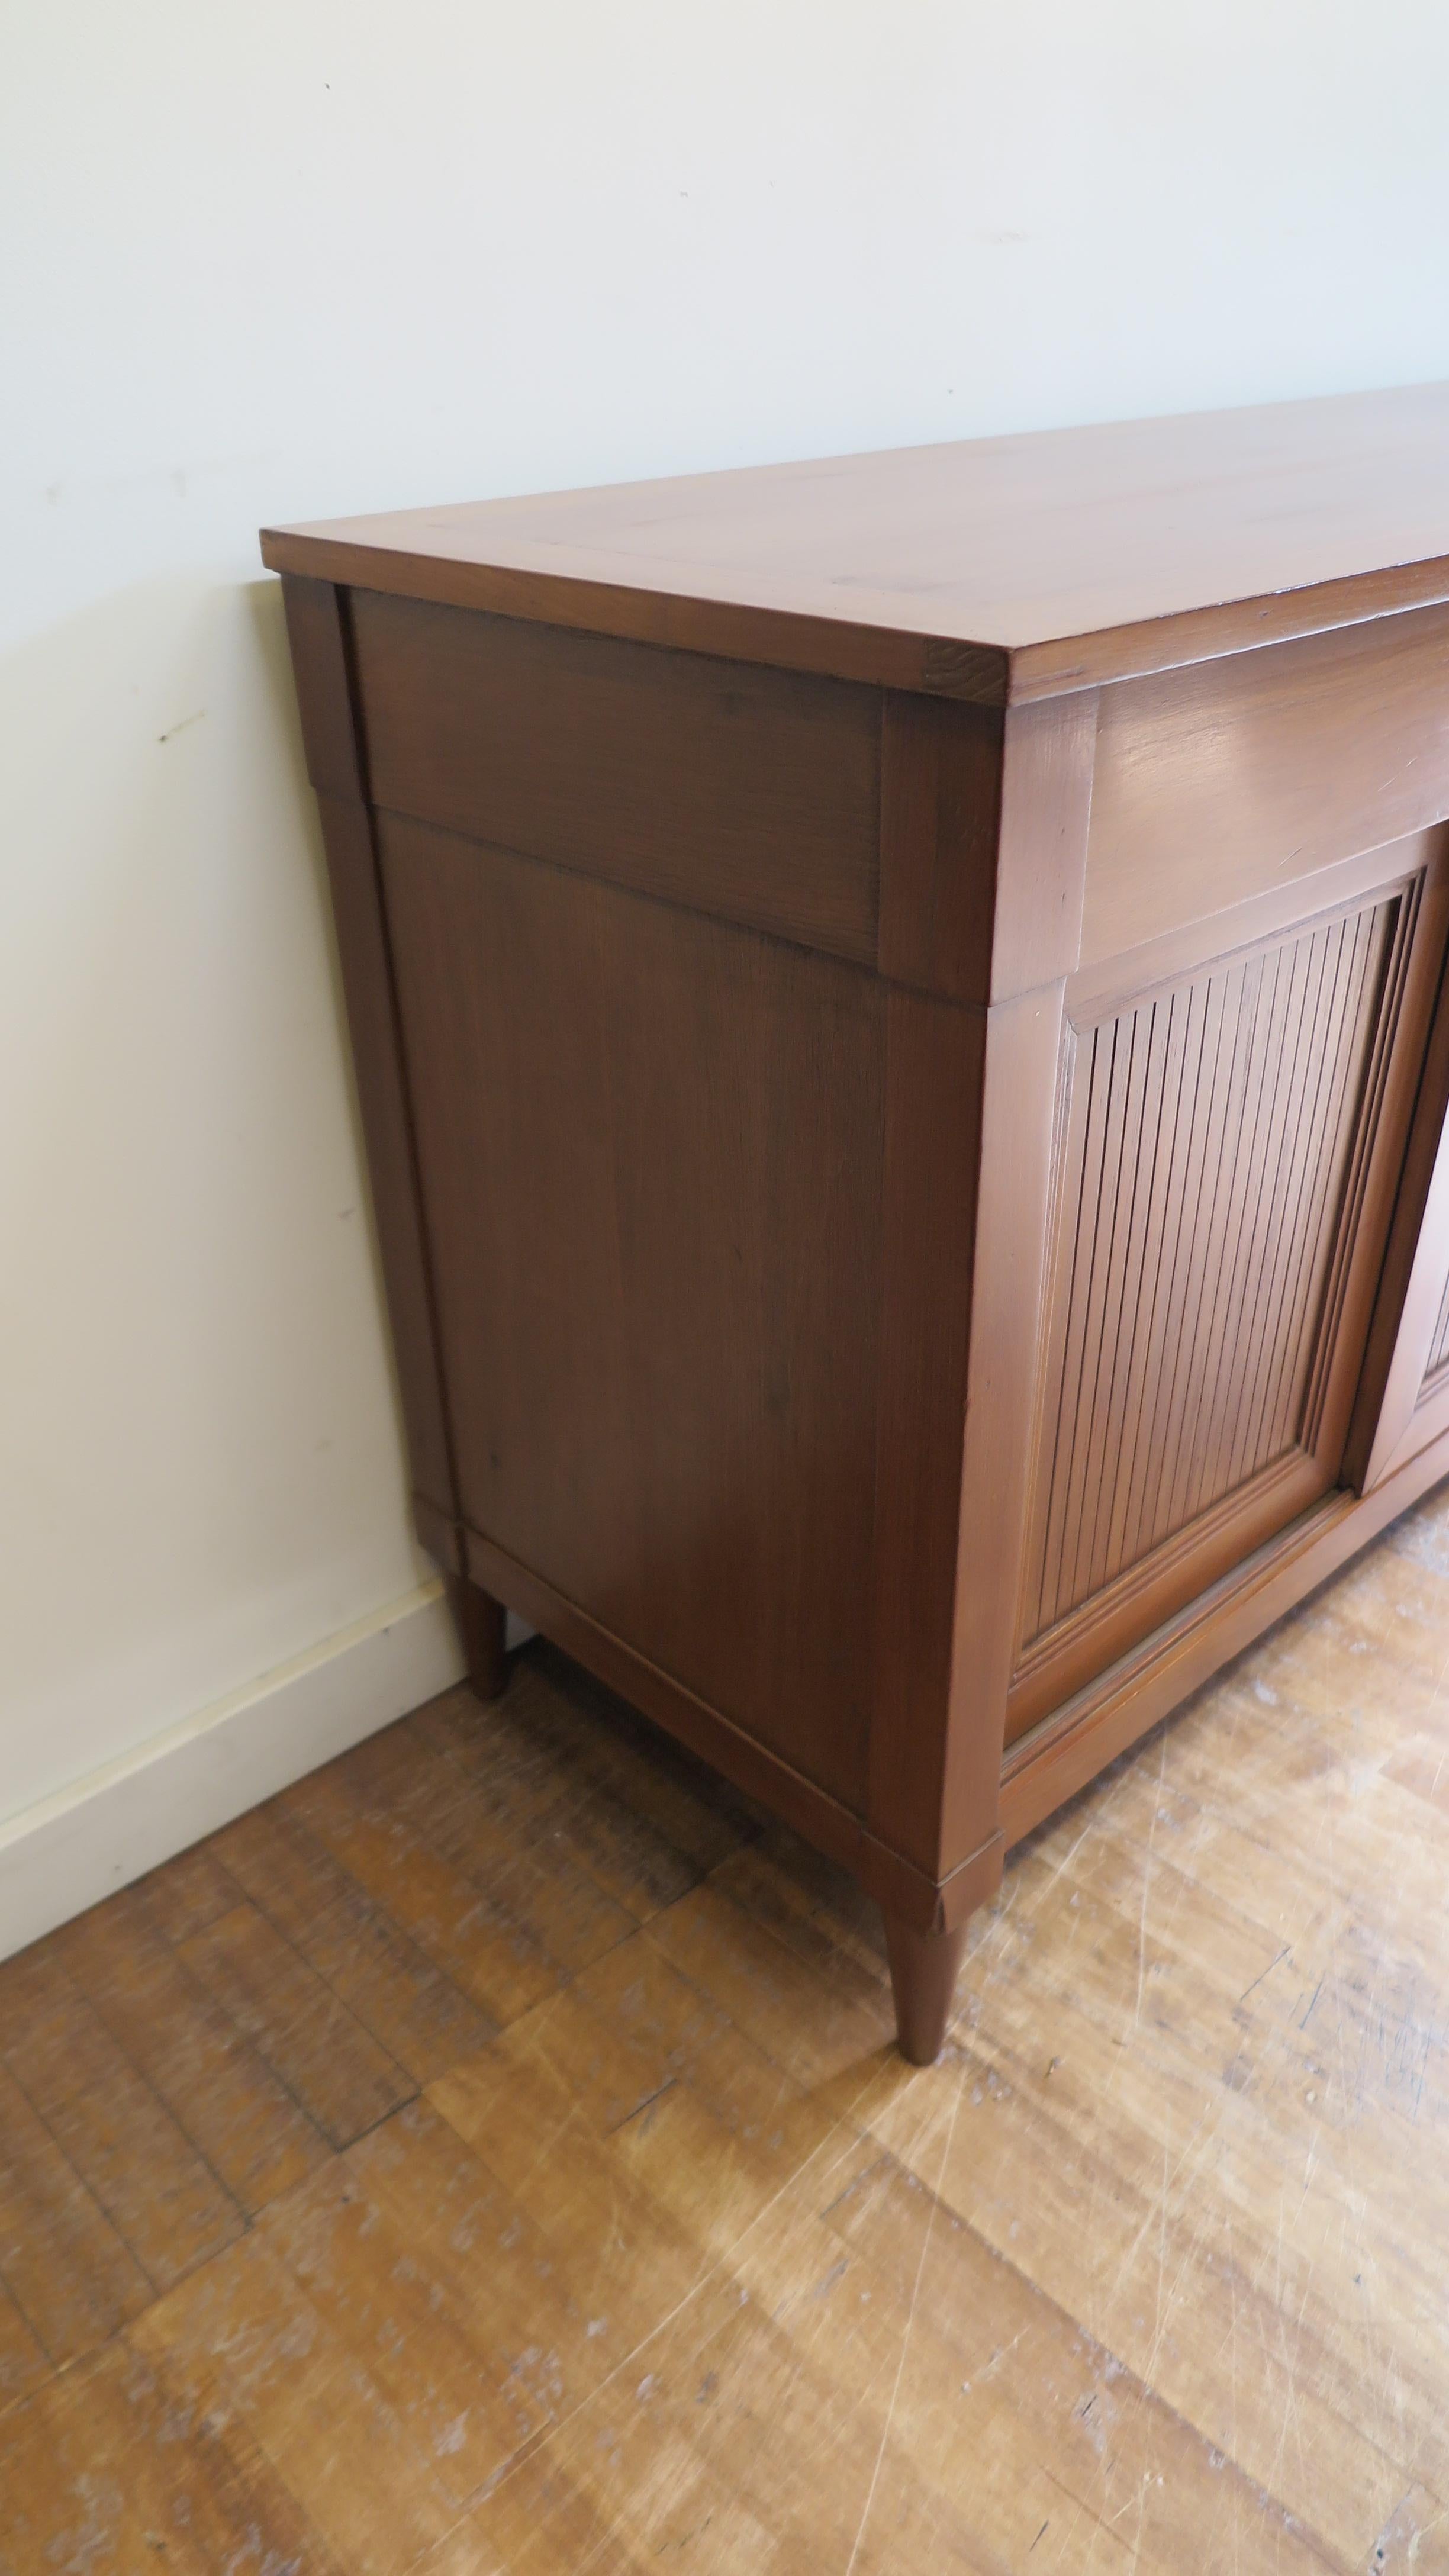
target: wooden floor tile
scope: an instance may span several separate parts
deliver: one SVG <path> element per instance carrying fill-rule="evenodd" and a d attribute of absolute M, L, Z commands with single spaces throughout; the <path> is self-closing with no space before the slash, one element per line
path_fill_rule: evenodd
<path fill-rule="evenodd" d="M 493 1816 L 486 1789 L 461 1766 L 403 1729 L 371 1740 L 349 1759 L 349 1775 L 362 1794 L 385 1800 L 392 1815 L 414 1828 L 426 1844 L 565 1973 L 574 1972 L 624 1939 L 635 1929 L 635 1918 L 600 1888 L 586 1866 L 572 1865 L 567 1851 L 539 1850 L 535 1836 L 504 1829 Z"/>
<path fill-rule="evenodd" d="M 880 1924 L 851 1884 L 540 1645 L 526 1649 L 498 1708 L 453 1691 L 0 1970 L 0 2576 L 232 2569 L 244 2576 L 835 2576 L 1449 2576 L 1449 1489 L 1420 1509 L 1010 1858 L 999 1903 L 973 1922 L 946 2054 L 926 2072 L 895 2055 Z"/>
<path fill-rule="evenodd" d="M 887 1989 L 841 1952 L 827 1975 L 710 1882 L 647 1927 L 644 1935 L 702 1992 L 725 2008 L 752 2039 L 788 2073 L 808 2083 L 893 2044 L 894 2026 Z"/>
<path fill-rule="evenodd" d="M 354 2153 L 368 2192 L 402 2238 L 483 2361 L 483 2374 L 516 2420 L 520 2450 L 577 2407 L 629 2350 L 639 2331 L 632 2303 L 638 2298 L 650 2318 L 663 2291 L 656 2281 L 628 2279 L 628 2295 L 610 2303 L 598 2300 L 596 2277 L 564 2260 L 573 2242 L 568 2227 L 543 2229 L 524 2195 L 509 2190 L 449 2124 L 420 2105 Z M 618 2280 L 627 2275 L 628 2212 L 618 2211 L 604 2258 Z"/>
<path fill-rule="evenodd" d="M 510 2021 L 563 1982 L 564 1973 L 532 1928 L 520 1924 L 502 1903 L 431 1846 L 407 1817 L 394 1811 L 385 1792 L 370 1800 L 336 1764 L 304 1780 L 285 1795 L 285 1810 L 302 1821 L 330 1855 L 453 1982 L 498 2025 Z"/>
<path fill-rule="evenodd" d="M 41 2343 L 7 2288 L 0 2282 L 0 2417 L 27 2397 L 51 2375 L 51 2365 Z"/>
<path fill-rule="evenodd" d="M 155 2305 L 132 2330 L 132 2344 L 194 2420 L 236 2422 L 278 2483 L 292 2496 L 325 2549 L 360 2576 L 396 2576 L 452 2527 L 458 2517 L 441 2476 L 369 2367 L 370 2354 L 353 2350 L 302 2290 L 295 2276 L 264 2236 L 251 2236 Z"/>
<path fill-rule="evenodd" d="M 672 1902 L 758 1831 L 753 1812 L 691 1758 L 674 1749 L 668 1768 L 660 1761 L 657 1737 L 642 1740 L 638 1718 L 547 1649 L 538 1649 L 505 1699 L 482 1712 L 468 1693 L 452 1693 L 411 1720 L 412 1733 L 446 1753 L 478 1783 L 497 1825 L 545 1862 L 585 1871 L 597 1886 L 641 1922 Z"/>
<path fill-rule="evenodd" d="M 491 2039 L 496 2025 L 389 1917 L 297 1818 L 274 1802 L 244 1816 L 214 1839 L 233 1880 L 417 2085 Z"/>
<path fill-rule="evenodd" d="M 56 1939 L 61 1958 L 107 2028 L 244 2210 L 252 2213 L 316 2168 L 329 2152 L 322 2134 L 235 2022 L 194 1977 L 128 1890 L 66 1927 Z"/>
<path fill-rule="evenodd" d="M 0 1985 L 0 2062 L 4 2063 L 75 2172 L 125 2243 L 153 2289 L 162 2290 L 241 2233 L 245 2222 L 238 2205 L 74 1984 L 51 1945 L 41 1945 L 12 1964 Z"/>
<path fill-rule="evenodd" d="M 285 2569 L 289 2576 L 342 2576 L 319 2534 L 234 2416 L 174 2388 L 122 2339 L 0 2423 L 0 2566 L 18 2576 L 74 2570 L 93 2576 L 142 2576 L 142 2571 L 172 2570 L 175 2576 L 258 2576 Z"/>
<path fill-rule="evenodd" d="M 616 1801 L 696 1875 L 704 1875 L 758 1833 L 763 1819 L 752 1803 L 682 1747 L 662 1738 L 639 1714 L 541 1640 L 521 1662 L 512 1720 L 547 1750 L 552 1771 L 569 1801 L 581 1801 L 587 1792 Z"/>
<path fill-rule="evenodd" d="M 130 2318 L 142 2312 L 154 2293 L 146 2274 L 8 2070 L 0 2066 L 0 2281 L 34 2339 L 54 2366 L 72 2362 L 113 2335 Z"/>
<path fill-rule="evenodd" d="M 408 2076 L 355 2017 L 335 1991 L 254 1906 L 244 1902 L 184 1941 L 178 1956 L 200 1985 L 217 2000 L 334 2148 L 345 2146 L 409 2099 L 417 2090 Z"/>
<path fill-rule="evenodd" d="M 238 1887 L 223 1862 L 217 1837 L 182 1852 L 136 1882 L 130 1894 L 135 1908 L 157 1932 L 174 1943 L 181 1942 L 232 1909 L 238 1901 Z"/>

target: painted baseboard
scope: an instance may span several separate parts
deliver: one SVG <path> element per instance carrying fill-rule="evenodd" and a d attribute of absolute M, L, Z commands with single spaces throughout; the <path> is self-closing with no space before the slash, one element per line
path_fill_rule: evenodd
<path fill-rule="evenodd" d="M 435 1579 L 0 1825 L 0 1959 L 8 1956 L 460 1679 L 463 1659 L 440 1585 Z M 531 1632 L 510 1620 L 510 1645 Z"/>

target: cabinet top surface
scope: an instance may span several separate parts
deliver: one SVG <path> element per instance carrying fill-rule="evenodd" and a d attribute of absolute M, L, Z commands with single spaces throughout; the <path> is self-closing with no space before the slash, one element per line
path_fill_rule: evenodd
<path fill-rule="evenodd" d="M 1186 416 L 985 439 L 340 520 L 263 532 L 263 558 L 275 569 L 614 634 L 994 702 L 1041 697 L 1449 598 L 1449 383 Z"/>

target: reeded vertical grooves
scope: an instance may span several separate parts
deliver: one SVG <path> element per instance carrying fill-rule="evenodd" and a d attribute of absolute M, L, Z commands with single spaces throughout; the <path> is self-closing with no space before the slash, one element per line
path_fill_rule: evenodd
<path fill-rule="evenodd" d="M 1065 1133 L 1061 1248 L 1023 1635 L 1030 1644 L 1293 1451 L 1309 1446 L 1356 1208 L 1403 905 L 1398 895 L 1205 967 L 1076 1034 Z M 1449 1359 L 1449 1287 L 1434 1346 Z"/>

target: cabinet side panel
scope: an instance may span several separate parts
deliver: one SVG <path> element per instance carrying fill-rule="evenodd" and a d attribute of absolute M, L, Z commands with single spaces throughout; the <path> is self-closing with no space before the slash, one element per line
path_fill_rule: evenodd
<path fill-rule="evenodd" d="M 364 792 L 346 623 L 346 595 L 328 582 L 288 574 L 282 584 L 289 648 L 308 772 L 314 791 L 350 802 L 362 802 Z"/>
<path fill-rule="evenodd" d="M 873 689 L 358 591 L 351 603 L 373 802 L 388 809 L 866 963 L 875 957 L 879 860 L 881 699 Z"/>
<path fill-rule="evenodd" d="M 881 794 L 879 966 L 884 976 L 941 996 L 984 1003 L 990 994 L 993 916 L 1005 718 L 1001 711 L 958 706 L 926 697 L 890 692 L 883 697 Z"/>
<path fill-rule="evenodd" d="M 342 603 L 332 586 L 291 575 L 284 582 L 290 643 L 309 767 L 318 799 L 375 1223 L 392 1329 L 394 1353 L 415 1490 L 431 1508 L 429 1539 L 439 1516 L 451 1526 L 456 1508 L 406 1085 L 370 817 L 363 805 L 350 697 Z"/>
<path fill-rule="evenodd" d="M 863 1804 L 869 1695 L 885 1029 L 885 991 L 867 975 L 801 949 L 436 829 L 383 815 L 379 835 L 418 1126 L 465 1523 L 858 1814 Z"/>

